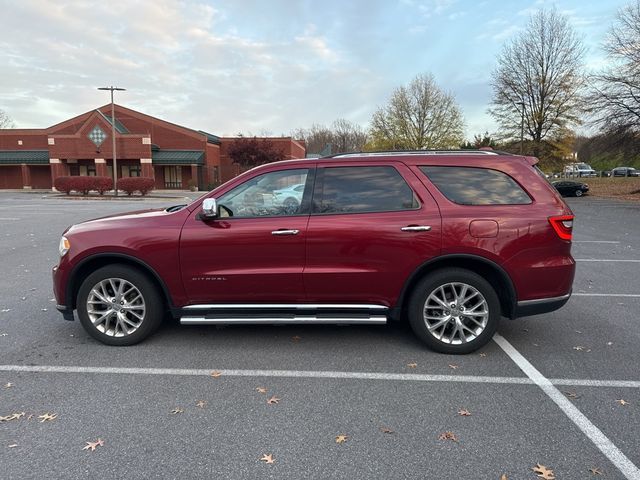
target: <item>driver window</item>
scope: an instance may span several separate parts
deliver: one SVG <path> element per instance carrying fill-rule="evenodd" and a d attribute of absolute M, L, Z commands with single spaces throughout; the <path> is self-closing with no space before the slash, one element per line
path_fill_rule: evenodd
<path fill-rule="evenodd" d="M 253 178 L 234 188 L 217 199 L 218 203 L 229 211 L 229 216 L 236 218 L 246 218 L 272 216 L 287 216 L 305 214 L 301 209 L 301 205 L 305 189 L 308 169 L 294 169 L 267 173 Z"/>

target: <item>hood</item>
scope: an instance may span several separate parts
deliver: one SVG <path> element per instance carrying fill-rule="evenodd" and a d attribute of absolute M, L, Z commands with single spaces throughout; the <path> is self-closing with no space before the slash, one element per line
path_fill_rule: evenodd
<path fill-rule="evenodd" d="M 75 232 L 116 228 L 139 227 L 143 224 L 158 218 L 173 215 L 178 212 L 168 212 L 166 208 L 151 209 L 141 210 L 111 215 L 89 220 L 70 226 L 65 232 L 73 233 Z"/>

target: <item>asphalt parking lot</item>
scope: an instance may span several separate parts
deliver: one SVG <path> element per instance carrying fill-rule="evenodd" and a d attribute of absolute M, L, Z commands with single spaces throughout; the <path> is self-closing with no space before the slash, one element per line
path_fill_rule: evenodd
<path fill-rule="evenodd" d="M 206 478 L 501 479 L 536 479 L 533 468 L 538 464 L 553 470 L 556 479 L 640 479 L 640 205 L 593 198 L 568 199 L 576 215 L 573 252 L 578 264 L 573 297 L 563 309 L 550 314 L 514 321 L 504 320 L 494 340 L 480 352 L 465 356 L 448 356 L 428 351 L 404 325 L 356 327 L 340 326 L 183 327 L 169 323 L 143 344 L 119 349 L 99 344 L 86 335 L 78 322 L 64 321 L 52 301 L 50 269 L 57 261 L 58 237 L 70 223 L 132 209 L 161 207 L 181 202 L 162 199 L 135 201 L 93 201 L 44 198 L 37 194 L 4 192 L 0 196 L 0 417 L 20 417 L 0 422 L 0 461 L 2 478 Z M 93 451 L 82 448 L 100 439 L 104 442 Z M 259 460 L 270 454 L 274 464 Z"/>

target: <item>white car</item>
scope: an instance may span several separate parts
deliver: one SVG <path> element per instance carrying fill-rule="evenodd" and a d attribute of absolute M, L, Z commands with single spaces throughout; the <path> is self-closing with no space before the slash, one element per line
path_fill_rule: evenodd
<path fill-rule="evenodd" d="M 273 201 L 274 205 L 280 205 L 289 208 L 298 208 L 302 200 L 305 184 L 294 184 L 285 188 L 273 191 Z"/>
<path fill-rule="evenodd" d="M 588 177 L 596 177 L 597 173 L 591 166 L 585 163 L 574 163 L 567 165 L 564 169 L 564 173 L 569 176 Z"/>

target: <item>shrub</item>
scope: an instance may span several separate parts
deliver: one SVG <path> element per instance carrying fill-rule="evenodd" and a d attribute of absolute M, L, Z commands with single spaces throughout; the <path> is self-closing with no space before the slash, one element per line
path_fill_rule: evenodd
<path fill-rule="evenodd" d="M 70 181 L 72 177 L 66 176 L 62 177 L 57 177 L 54 181 L 54 186 L 57 190 L 66 194 L 69 195 L 72 190 L 70 183 Z"/>
<path fill-rule="evenodd" d="M 107 191 L 113 189 L 113 179 L 110 177 L 106 177 L 98 176 L 96 177 L 88 177 L 93 179 L 93 187 L 92 189 L 97 191 L 101 196 Z"/>
<path fill-rule="evenodd" d="M 79 193 L 86 195 L 94 188 L 93 181 L 95 177 L 83 176 L 71 176 L 69 181 L 70 189 Z"/>
<path fill-rule="evenodd" d="M 124 191 L 128 195 L 132 195 L 135 191 L 139 191 L 142 195 L 146 195 L 149 191 L 153 190 L 155 186 L 155 182 L 154 178 L 146 177 L 124 177 L 117 180 L 117 189 Z"/>

